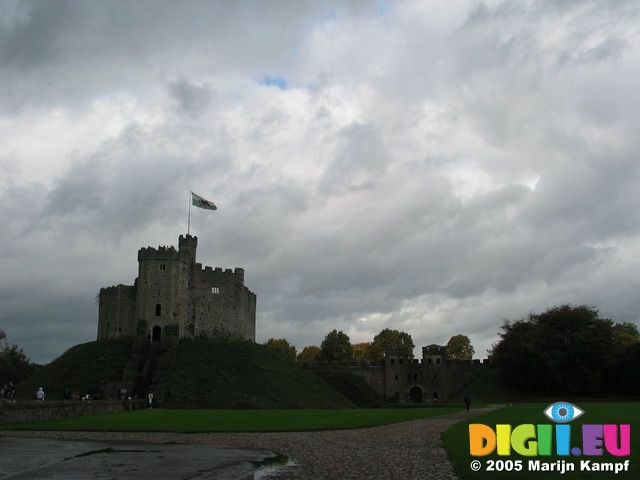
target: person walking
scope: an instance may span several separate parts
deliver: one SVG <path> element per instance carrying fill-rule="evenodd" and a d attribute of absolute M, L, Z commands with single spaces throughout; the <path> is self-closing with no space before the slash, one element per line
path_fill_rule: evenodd
<path fill-rule="evenodd" d="M 44 401 L 45 399 L 45 393 L 43 389 L 43 387 L 39 387 L 36 393 L 36 400 L 40 401 Z"/>
<path fill-rule="evenodd" d="M 466 409 L 467 413 L 469 413 L 471 404 L 471 399 L 469 395 L 467 393 L 464 398 L 464 402 Z"/>

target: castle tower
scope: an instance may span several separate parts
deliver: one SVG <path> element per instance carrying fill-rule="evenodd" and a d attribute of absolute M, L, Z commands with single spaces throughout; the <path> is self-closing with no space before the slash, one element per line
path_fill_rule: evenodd
<path fill-rule="evenodd" d="M 256 295 L 244 285 L 244 268 L 231 269 L 213 268 L 196 262 L 198 238 L 188 234 L 179 236 L 178 251 L 173 247 L 143 248 L 138 251 L 139 275 L 132 286 L 121 285 L 100 289 L 99 303 L 98 340 L 123 336 L 144 336 L 151 340 L 164 342 L 169 337 L 177 339 L 198 336 L 239 338 L 255 342 Z"/>
<path fill-rule="evenodd" d="M 195 263 L 198 237 L 187 234 L 185 235 L 179 235 L 179 251 L 180 255 L 184 257 L 187 261 L 189 268 Z"/>
<path fill-rule="evenodd" d="M 146 332 L 147 336 L 154 341 L 161 341 L 167 337 L 181 338 L 185 331 L 189 266 L 185 258 L 176 251 L 174 247 L 161 247 L 157 248 L 141 248 L 138 253 L 139 269 L 137 291 L 136 308 L 139 334 Z"/>

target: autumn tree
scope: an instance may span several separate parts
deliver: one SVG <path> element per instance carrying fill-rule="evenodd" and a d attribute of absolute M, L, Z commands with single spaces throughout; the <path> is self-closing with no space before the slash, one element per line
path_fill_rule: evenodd
<path fill-rule="evenodd" d="M 362 362 L 374 362 L 382 360 L 383 356 L 382 352 L 379 347 L 370 342 L 362 342 L 364 343 L 353 344 L 353 357 L 355 361 Z"/>
<path fill-rule="evenodd" d="M 295 362 L 297 353 L 295 346 L 291 345 L 286 339 L 282 338 L 269 338 L 265 344 L 267 346 L 276 350 L 280 352 L 288 358 Z"/>
<path fill-rule="evenodd" d="M 448 360 L 472 360 L 475 350 L 470 341 L 469 337 L 465 335 L 459 334 L 451 337 L 446 346 L 446 355 Z"/>
<path fill-rule="evenodd" d="M 305 346 L 302 351 L 298 354 L 297 359 L 298 362 L 302 362 L 311 363 L 316 362 L 317 358 L 321 351 L 320 347 L 313 345 Z"/>
<path fill-rule="evenodd" d="M 404 354 L 410 358 L 413 358 L 414 343 L 410 334 L 396 330 L 384 329 L 373 338 L 372 346 L 379 358 L 377 359 L 382 359 L 385 352 L 391 352 Z"/>
<path fill-rule="evenodd" d="M 318 360 L 325 361 L 348 361 L 352 360 L 353 352 L 349 337 L 341 331 L 335 329 L 327 334 L 321 345 L 321 351 L 318 356 Z"/>
<path fill-rule="evenodd" d="M 620 351 L 624 351 L 640 341 L 640 332 L 637 325 L 629 322 L 624 322 L 619 324 L 614 324 L 613 331 L 614 339 L 617 347 Z"/>

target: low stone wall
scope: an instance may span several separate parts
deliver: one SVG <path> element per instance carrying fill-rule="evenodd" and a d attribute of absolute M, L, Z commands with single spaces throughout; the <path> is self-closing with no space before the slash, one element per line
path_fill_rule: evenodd
<path fill-rule="evenodd" d="M 119 412 L 147 408 L 145 400 L 115 400 L 113 401 L 56 401 L 52 402 L 24 401 L 15 402 L 9 401 L 0 401 L 0 424 L 19 422 L 63 419 L 63 418 Z"/>

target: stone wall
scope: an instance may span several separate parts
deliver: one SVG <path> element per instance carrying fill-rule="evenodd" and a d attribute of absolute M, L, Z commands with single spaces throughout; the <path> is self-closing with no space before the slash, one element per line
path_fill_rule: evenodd
<path fill-rule="evenodd" d="M 486 366 L 478 360 L 472 361 L 455 361 L 439 360 L 429 357 L 425 360 L 413 359 L 403 356 L 391 356 L 380 362 L 357 363 L 353 362 L 326 362 L 302 363 L 304 367 L 317 371 L 344 370 L 361 377 L 374 390 L 384 396 L 387 403 L 411 403 L 434 404 L 444 402 L 464 389 L 469 383 L 482 374 Z"/>
<path fill-rule="evenodd" d="M 116 338 L 122 336 L 130 337 L 135 335 L 135 318 L 136 296 L 136 286 L 120 285 L 101 289 L 99 295 L 99 318 L 97 339 L 100 340 L 110 338 Z"/>
<path fill-rule="evenodd" d="M 83 402 L 72 401 L 40 402 L 36 401 L 18 402 L 0 401 L 0 425 L 8 423 L 47 420 L 56 420 L 65 418 L 127 411 L 141 409 L 147 407 L 145 400 L 119 400 L 117 401 L 81 401 Z"/>
<path fill-rule="evenodd" d="M 243 268 L 227 269 L 206 267 L 202 268 L 201 263 L 196 263 L 192 271 L 189 298 L 189 314 L 193 327 L 193 335 L 204 335 L 209 336 L 226 335 L 251 341 L 255 341 L 255 295 L 244 284 L 244 272 Z"/>

